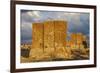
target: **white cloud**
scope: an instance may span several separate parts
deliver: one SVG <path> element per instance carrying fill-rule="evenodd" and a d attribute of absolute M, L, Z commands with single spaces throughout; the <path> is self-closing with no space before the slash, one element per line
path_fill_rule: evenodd
<path fill-rule="evenodd" d="M 63 14 L 66 15 L 75 16 L 79 16 L 81 14 L 79 13 L 75 13 L 67 12 Z"/>
<path fill-rule="evenodd" d="M 38 11 L 31 11 L 27 12 L 28 15 L 32 17 L 39 18 L 40 16 L 40 12 Z"/>
<path fill-rule="evenodd" d="M 21 25 L 21 29 L 24 30 L 30 30 L 32 27 L 32 23 L 22 23 Z"/>
<path fill-rule="evenodd" d="M 59 12 L 57 13 L 55 18 L 62 20 L 65 20 L 69 22 L 73 22 L 75 25 L 79 25 L 80 23 L 80 13 L 76 13 L 66 12 L 61 13 L 63 12 Z"/>

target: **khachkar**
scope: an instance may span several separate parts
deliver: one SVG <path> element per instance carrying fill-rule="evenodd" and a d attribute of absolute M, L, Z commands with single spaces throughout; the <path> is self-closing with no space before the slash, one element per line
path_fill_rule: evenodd
<path fill-rule="evenodd" d="M 57 21 L 46 21 L 42 23 L 33 23 L 32 32 L 32 48 L 30 52 L 30 56 L 33 57 L 37 57 L 41 59 L 44 57 L 51 58 L 59 58 L 57 57 L 64 58 L 66 55 L 65 51 L 66 45 L 67 31 L 67 25 L 66 21 L 64 21 L 58 20 L 60 21 L 55 20 Z"/>

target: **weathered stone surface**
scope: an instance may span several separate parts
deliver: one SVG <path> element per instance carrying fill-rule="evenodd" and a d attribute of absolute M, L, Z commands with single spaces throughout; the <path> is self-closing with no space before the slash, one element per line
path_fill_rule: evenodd
<path fill-rule="evenodd" d="M 66 47 L 66 43 L 67 33 L 67 23 L 64 21 L 54 21 L 55 23 L 55 48 L 57 49 L 59 47 Z"/>
<path fill-rule="evenodd" d="M 43 39 L 44 43 L 44 52 L 50 53 L 55 51 L 53 50 L 55 49 L 54 46 L 54 28 L 55 30 L 54 25 L 54 21 L 45 21 L 44 24 L 44 41 Z"/>
<path fill-rule="evenodd" d="M 85 43 L 84 44 L 86 44 L 86 36 L 82 35 L 84 34 L 78 33 L 73 33 L 70 35 L 70 39 L 68 41 L 67 38 L 68 34 L 67 33 L 68 28 L 67 27 L 67 23 L 66 21 L 56 20 L 54 21 L 46 21 L 42 23 L 33 23 L 32 26 L 32 44 L 31 46 L 25 45 L 21 45 L 21 48 L 24 48 L 30 50 L 30 53 L 28 58 L 21 57 L 21 62 L 31 62 L 44 61 L 48 61 L 63 60 L 69 60 L 84 59 L 88 59 L 89 57 L 89 49 L 88 47 L 84 47 L 83 43 L 84 40 Z"/>
<path fill-rule="evenodd" d="M 33 23 L 32 26 L 32 47 L 30 51 L 30 55 L 31 57 L 35 55 L 37 55 L 43 52 L 43 24 L 41 23 Z"/>

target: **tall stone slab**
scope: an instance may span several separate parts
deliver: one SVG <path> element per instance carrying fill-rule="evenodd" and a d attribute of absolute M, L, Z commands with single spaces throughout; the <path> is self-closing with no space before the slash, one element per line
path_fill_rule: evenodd
<path fill-rule="evenodd" d="M 43 23 L 33 23 L 32 26 L 32 47 L 30 53 L 31 58 L 32 57 L 37 56 L 43 52 Z"/>
<path fill-rule="evenodd" d="M 55 50 L 54 45 L 54 21 L 45 21 L 44 24 L 44 52 L 48 53 L 49 54 L 55 53 L 54 52 L 54 48 Z"/>

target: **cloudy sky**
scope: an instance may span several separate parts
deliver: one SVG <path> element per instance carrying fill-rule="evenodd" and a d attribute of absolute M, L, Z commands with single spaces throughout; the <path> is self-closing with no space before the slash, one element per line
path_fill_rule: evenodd
<path fill-rule="evenodd" d="M 65 12 L 51 11 L 41 11 L 27 10 L 21 10 L 21 43 L 31 43 L 32 37 L 32 23 L 35 22 L 42 22 L 46 20 L 64 20 L 68 22 L 68 32 L 67 32 L 70 36 L 70 33 L 82 33 L 87 36 L 89 37 L 89 13 L 81 13 L 73 12 L 75 13 L 69 12 Z"/>

